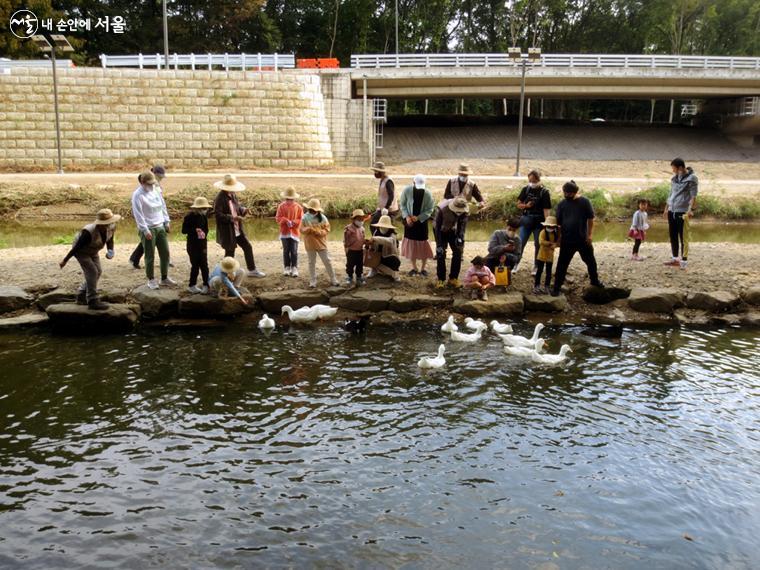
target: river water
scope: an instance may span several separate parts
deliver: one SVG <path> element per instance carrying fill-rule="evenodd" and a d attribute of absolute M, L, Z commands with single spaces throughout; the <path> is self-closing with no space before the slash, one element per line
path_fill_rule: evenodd
<path fill-rule="evenodd" d="M 337 328 L 275 330 L 270 336 L 231 325 L 223 329 L 170 332 L 148 330 L 125 336 L 67 339 L 38 332 L 0 334 L 0 567 L 21 568 L 395 567 L 420 568 L 757 568 L 760 527 L 760 353 L 756 331 L 626 331 L 620 342 L 583 337 L 576 328 L 545 330 L 553 353 L 566 341 L 574 348 L 566 367 L 550 369 L 506 357 L 493 334 L 475 345 L 447 343 L 445 370 L 422 374 L 414 364 L 421 354 L 433 354 L 443 338 L 437 327 L 371 328 L 365 335 L 351 335 Z M 518 325 L 518 333 L 529 334 L 529 325 Z"/>

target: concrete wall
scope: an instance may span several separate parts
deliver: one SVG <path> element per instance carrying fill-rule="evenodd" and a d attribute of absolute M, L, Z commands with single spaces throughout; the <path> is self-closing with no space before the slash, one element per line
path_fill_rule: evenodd
<path fill-rule="evenodd" d="M 367 100 L 366 115 L 363 99 L 352 99 L 350 75 L 347 70 L 339 71 L 325 71 L 321 72 L 321 82 L 325 105 L 325 111 L 329 127 L 334 159 L 337 164 L 367 166 L 371 164 L 374 140 L 373 132 L 371 100 Z M 363 130 L 363 119 L 365 122 Z"/>
<path fill-rule="evenodd" d="M 91 68 L 58 70 L 59 95 L 64 168 L 144 167 L 158 160 L 173 168 L 218 168 L 241 169 L 257 167 L 294 168 L 332 166 L 338 159 L 334 156 L 328 120 L 341 125 L 342 114 L 351 115 L 352 105 L 343 105 L 343 99 L 326 106 L 322 95 L 320 75 L 305 71 L 257 72 L 122 70 Z M 51 69 L 15 68 L 8 74 L 0 74 L 0 168 L 23 170 L 53 169 L 56 163 L 56 144 Z M 341 135 L 339 156 L 350 158 L 353 138 Z"/>

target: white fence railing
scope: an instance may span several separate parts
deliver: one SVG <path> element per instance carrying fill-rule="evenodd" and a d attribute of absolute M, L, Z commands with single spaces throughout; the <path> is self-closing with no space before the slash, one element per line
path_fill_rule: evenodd
<path fill-rule="evenodd" d="M 44 67 L 48 68 L 51 67 L 51 60 L 47 59 L 31 60 L 15 60 L 0 58 L 0 69 L 18 67 Z M 74 63 L 68 59 L 56 59 L 56 68 L 71 68 L 75 67 Z"/>
<path fill-rule="evenodd" d="M 612 55 L 590 54 L 542 54 L 539 60 L 531 65 L 545 67 L 588 67 L 692 69 L 760 70 L 760 57 L 687 56 L 653 55 Z M 448 67 L 493 67 L 514 66 L 520 63 L 512 59 L 506 54 L 497 53 L 485 54 L 452 53 L 448 54 L 385 54 L 351 55 L 351 68 Z"/>
<path fill-rule="evenodd" d="M 178 54 L 174 53 L 168 56 L 169 67 L 173 68 L 208 69 L 221 68 L 225 70 L 235 69 L 250 70 L 276 70 L 295 67 L 295 56 L 291 54 L 244 54 Z M 163 54 L 112 55 L 103 54 L 100 56 L 102 68 L 115 67 L 133 67 L 142 69 L 147 67 L 166 68 L 165 59 Z"/>

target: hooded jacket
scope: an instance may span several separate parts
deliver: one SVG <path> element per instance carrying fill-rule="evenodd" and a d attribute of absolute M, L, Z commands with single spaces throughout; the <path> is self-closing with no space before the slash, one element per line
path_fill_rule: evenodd
<path fill-rule="evenodd" d="M 688 167 L 684 176 L 674 175 L 671 179 L 671 190 L 667 202 L 668 210 L 674 213 L 684 213 L 688 211 L 690 203 L 698 195 L 698 179 L 691 167 Z"/>

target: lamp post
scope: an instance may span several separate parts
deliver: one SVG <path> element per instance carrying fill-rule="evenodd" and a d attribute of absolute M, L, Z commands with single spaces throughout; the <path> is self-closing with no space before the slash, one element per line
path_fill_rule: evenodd
<path fill-rule="evenodd" d="M 529 48 L 528 53 L 522 53 L 521 49 L 516 47 L 508 48 L 508 56 L 516 62 L 520 62 L 522 67 L 521 72 L 521 86 L 519 112 L 518 127 L 518 139 L 516 163 L 515 176 L 520 176 L 520 169 L 521 147 L 523 127 L 524 102 L 527 64 L 540 60 L 541 52 L 541 48 Z"/>
<path fill-rule="evenodd" d="M 399 51 L 399 35 L 398 24 L 399 26 L 398 0 L 395 0 L 395 52 L 398 57 Z"/>
<path fill-rule="evenodd" d="M 169 70 L 169 63 L 168 30 L 167 7 L 167 0 L 162 0 L 163 14 L 163 27 L 164 45 L 165 65 L 165 69 Z"/>
<path fill-rule="evenodd" d="M 56 49 L 65 53 L 74 51 L 73 48 L 65 37 L 57 34 L 51 35 L 52 45 L 45 36 L 38 34 L 31 37 L 34 43 L 44 53 L 50 52 L 52 65 L 54 94 L 54 102 L 56 133 L 58 164 L 58 174 L 63 174 L 62 162 L 61 140 L 58 101 L 56 62 Z"/>

